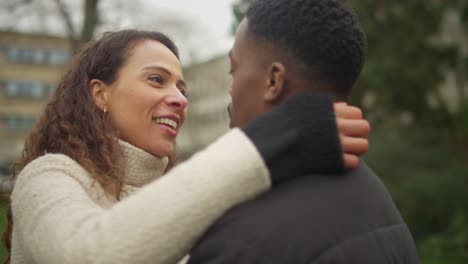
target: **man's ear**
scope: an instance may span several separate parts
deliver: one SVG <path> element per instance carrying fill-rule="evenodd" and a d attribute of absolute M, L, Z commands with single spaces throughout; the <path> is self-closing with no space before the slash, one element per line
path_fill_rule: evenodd
<path fill-rule="evenodd" d="M 270 65 L 269 72 L 269 82 L 268 87 L 264 95 L 264 100 L 270 103 L 274 103 L 280 100 L 286 88 L 286 67 L 281 62 L 275 62 Z"/>
<path fill-rule="evenodd" d="M 92 96 L 96 106 L 105 112 L 107 112 L 107 102 L 109 95 L 109 88 L 105 83 L 100 80 L 96 79 L 92 79 L 89 84 L 91 96 Z"/>

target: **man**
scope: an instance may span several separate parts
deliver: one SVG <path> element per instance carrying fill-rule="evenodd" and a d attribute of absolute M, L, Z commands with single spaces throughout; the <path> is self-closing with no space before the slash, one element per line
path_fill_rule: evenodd
<path fill-rule="evenodd" d="M 284 168 L 280 172 L 286 175 L 297 174 L 301 175 L 258 198 L 235 208 L 223 216 L 204 236 L 191 253 L 189 263 L 240 263 L 244 264 L 283 263 L 340 263 L 355 264 L 418 263 L 417 252 L 411 235 L 386 189 L 377 176 L 361 161 L 357 169 L 340 175 L 312 175 L 307 167 L 296 168 L 287 163 L 275 164 Z M 255 117 L 271 111 L 275 111 L 274 107 L 282 103 L 299 105 L 308 103 L 306 92 L 324 92 L 332 95 L 336 101 L 346 100 L 363 66 L 366 47 L 365 35 L 356 16 L 342 0 L 257 0 L 252 3 L 245 18 L 239 26 L 230 56 L 233 81 L 230 93 L 232 98 L 231 126 L 241 127 L 246 131 L 263 129 L 249 124 Z M 299 112 L 291 114 L 300 118 L 308 114 Z M 278 126 L 288 126 L 278 119 Z"/>

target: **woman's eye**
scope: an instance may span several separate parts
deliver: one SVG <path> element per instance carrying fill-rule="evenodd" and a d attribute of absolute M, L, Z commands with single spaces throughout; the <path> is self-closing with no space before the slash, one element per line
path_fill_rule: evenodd
<path fill-rule="evenodd" d="M 155 76 L 150 76 L 148 79 L 151 81 L 159 83 L 162 83 L 163 81 L 162 77 L 158 75 L 153 75 Z"/>
<path fill-rule="evenodd" d="M 181 88 L 179 89 L 182 95 L 186 97 L 187 97 L 186 90 Z"/>

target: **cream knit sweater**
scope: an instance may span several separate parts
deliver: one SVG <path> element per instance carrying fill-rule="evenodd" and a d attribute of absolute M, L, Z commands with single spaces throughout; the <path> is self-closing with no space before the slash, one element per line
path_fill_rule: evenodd
<path fill-rule="evenodd" d="M 126 158 L 126 181 L 124 198 L 119 202 L 105 194 L 99 184 L 93 182 L 88 173 L 77 163 L 65 155 L 55 154 L 47 154 L 34 160 L 24 168 L 18 177 L 11 197 L 14 223 L 12 242 L 12 263 L 49 263 L 142 263 L 173 264 L 182 259 L 206 229 L 228 209 L 267 190 L 271 185 L 267 168 L 253 144 L 240 130 L 234 129 L 186 162 L 182 163 L 158 180 L 167 164 L 167 158 L 159 159 L 125 142 L 120 143 Z"/>

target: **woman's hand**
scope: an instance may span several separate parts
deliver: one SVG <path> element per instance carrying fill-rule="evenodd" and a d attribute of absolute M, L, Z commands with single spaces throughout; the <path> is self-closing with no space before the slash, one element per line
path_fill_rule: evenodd
<path fill-rule="evenodd" d="M 343 149 L 343 157 L 346 169 L 353 169 L 357 167 L 359 162 L 359 157 L 367 152 L 368 148 L 368 142 L 367 137 L 370 132 L 370 125 L 368 121 L 364 119 L 361 109 L 354 106 L 351 106 L 343 102 L 333 104 L 334 108 L 340 141 Z"/>

